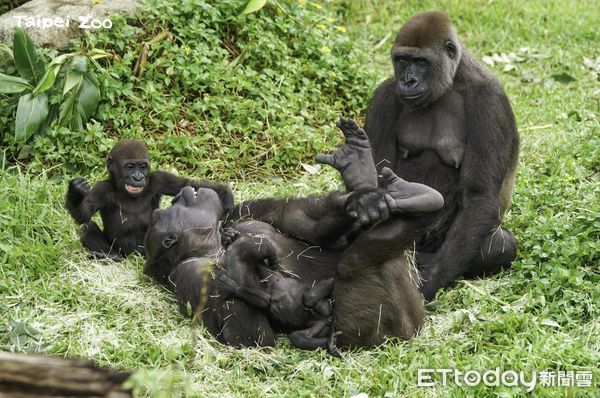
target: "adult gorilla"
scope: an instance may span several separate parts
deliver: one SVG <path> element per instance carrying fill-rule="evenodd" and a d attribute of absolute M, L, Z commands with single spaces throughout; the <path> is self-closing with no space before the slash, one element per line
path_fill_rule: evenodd
<path fill-rule="evenodd" d="M 444 196 L 445 204 L 417 246 L 417 261 L 424 281 L 421 290 L 426 300 L 431 300 L 439 288 L 446 286 L 459 276 L 482 276 L 491 274 L 510 264 L 516 256 L 517 243 L 513 235 L 501 226 L 502 217 L 509 206 L 518 158 L 519 137 L 511 107 L 499 81 L 468 54 L 460 42 L 449 18 L 442 13 L 428 12 L 415 15 L 400 30 L 391 51 L 394 74 L 377 88 L 368 108 L 365 129 L 370 140 L 376 165 L 389 167 L 405 180 L 420 182 L 438 190 Z"/>

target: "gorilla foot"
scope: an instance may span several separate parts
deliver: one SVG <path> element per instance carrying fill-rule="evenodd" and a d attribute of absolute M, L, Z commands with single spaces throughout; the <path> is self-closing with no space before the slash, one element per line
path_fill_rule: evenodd
<path fill-rule="evenodd" d="M 337 125 L 342 131 L 345 137 L 345 144 L 331 155 L 323 154 L 317 154 L 316 161 L 319 163 L 330 165 L 339 171 L 346 186 L 347 191 L 366 190 L 372 190 L 377 188 L 377 174 L 369 141 L 365 131 L 361 128 L 351 119 L 340 118 Z"/>
<path fill-rule="evenodd" d="M 329 354 L 335 357 L 342 358 L 342 355 L 337 346 L 337 336 L 342 334 L 341 330 L 336 332 L 333 332 L 329 337 L 327 345 L 327 350 Z"/>
<path fill-rule="evenodd" d="M 463 275 L 467 278 L 481 278 L 492 275 L 510 267 L 512 263 L 516 258 L 518 243 L 516 239 L 512 233 L 503 227 L 499 226 L 486 236 L 480 248 L 480 254 L 470 265 L 468 271 Z"/>
<path fill-rule="evenodd" d="M 384 167 L 382 170 L 382 175 L 387 186 L 386 202 L 393 213 L 423 213 L 435 211 L 441 209 L 444 204 L 443 196 L 436 190 L 428 186 L 423 184 L 406 181 L 396 175 L 390 168 Z"/>

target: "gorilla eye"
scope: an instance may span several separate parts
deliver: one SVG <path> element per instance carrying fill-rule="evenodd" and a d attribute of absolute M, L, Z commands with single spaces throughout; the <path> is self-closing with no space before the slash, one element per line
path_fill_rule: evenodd
<path fill-rule="evenodd" d="M 424 58 L 418 58 L 414 61 L 420 66 L 426 66 L 428 63 L 426 59 Z"/>
<path fill-rule="evenodd" d="M 148 164 L 144 163 L 143 162 L 140 166 L 141 169 L 144 170 L 148 168 Z"/>
<path fill-rule="evenodd" d="M 135 167 L 133 163 L 128 163 L 124 166 L 128 169 L 133 169 Z"/>
<path fill-rule="evenodd" d="M 447 41 L 445 45 L 448 52 L 452 58 L 456 53 L 456 48 L 455 44 L 450 41 Z"/>
<path fill-rule="evenodd" d="M 401 55 L 398 55 L 394 57 L 394 61 L 398 63 L 405 63 L 407 62 L 407 58 L 406 57 Z"/>

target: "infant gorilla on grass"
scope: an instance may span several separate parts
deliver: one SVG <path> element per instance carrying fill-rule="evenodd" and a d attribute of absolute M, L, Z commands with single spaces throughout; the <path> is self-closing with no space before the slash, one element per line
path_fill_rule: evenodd
<path fill-rule="evenodd" d="M 196 314 L 219 341 L 236 346 L 275 345 L 275 332 L 287 333 L 294 345 L 306 349 L 324 348 L 337 355 L 335 337 L 339 346 L 373 346 L 392 338 L 411 339 L 422 325 L 424 310 L 418 287 L 418 275 L 404 254 L 421 235 L 429 222 L 428 213 L 443 207 L 443 199 L 438 192 L 424 185 L 406 182 L 387 169 L 382 170 L 386 187 L 379 187 L 368 140 L 364 132 L 352 120 L 342 120 L 338 123 L 347 141 L 334 155 L 319 155 L 317 160 L 339 169 L 348 192 L 333 192 L 324 196 L 289 199 L 270 198 L 247 201 L 237 206 L 226 216 L 224 233 L 219 232 L 218 220 L 223 211 L 216 194 L 207 190 L 186 188 L 174 199 L 172 208 L 156 210 L 145 243 L 148 257 L 144 271 L 176 293 L 181 311 Z M 396 220 L 391 229 L 386 221 L 389 216 Z M 390 238 L 398 244 L 390 246 Z"/>
<path fill-rule="evenodd" d="M 121 140 L 111 150 L 107 158 L 108 179 L 98 182 L 92 189 L 86 179 L 79 177 L 70 181 L 65 200 L 65 207 L 76 222 L 81 225 L 80 239 L 83 245 L 94 257 L 108 257 L 116 260 L 135 252 L 144 254 L 143 240 L 151 220 L 152 212 L 159 207 L 161 195 L 176 195 L 184 186 L 191 186 L 195 188 L 210 188 L 217 193 L 224 209 L 229 211 L 233 206 L 233 196 L 229 188 L 225 185 L 180 177 L 163 171 L 151 171 L 149 152 L 142 142 L 134 140 Z M 98 211 L 101 215 L 103 230 L 91 218 Z"/>

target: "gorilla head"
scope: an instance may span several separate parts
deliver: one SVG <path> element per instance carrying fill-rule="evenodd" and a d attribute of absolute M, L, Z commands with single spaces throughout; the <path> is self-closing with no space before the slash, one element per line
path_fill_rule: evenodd
<path fill-rule="evenodd" d="M 108 156 L 107 165 L 110 177 L 118 191 L 124 193 L 129 196 L 134 197 L 142 194 L 148 182 L 148 178 L 150 174 L 150 162 L 148 150 L 142 142 L 135 140 L 121 140 L 113 147 Z"/>
<path fill-rule="evenodd" d="M 167 285 L 167 278 L 175 266 L 183 259 L 194 257 L 210 257 L 215 255 L 221 247 L 221 238 L 218 225 L 224 211 L 221 202 L 217 193 L 211 189 L 201 188 L 196 191 L 190 187 L 185 187 L 174 197 L 171 208 L 155 210 L 152 215 L 152 222 L 145 239 L 145 246 L 148 259 L 144 272 Z"/>
<path fill-rule="evenodd" d="M 415 15 L 400 30 L 391 51 L 391 55 L 397 84 L 398 95 L 404 103 L 413 108 L 420 108 L 425 107 L 441 97 L 452 84 L 459 63 L 461 59 L 461 45 L 451 21 L 445 14 L 434 12 L 428 12 Z"/>

